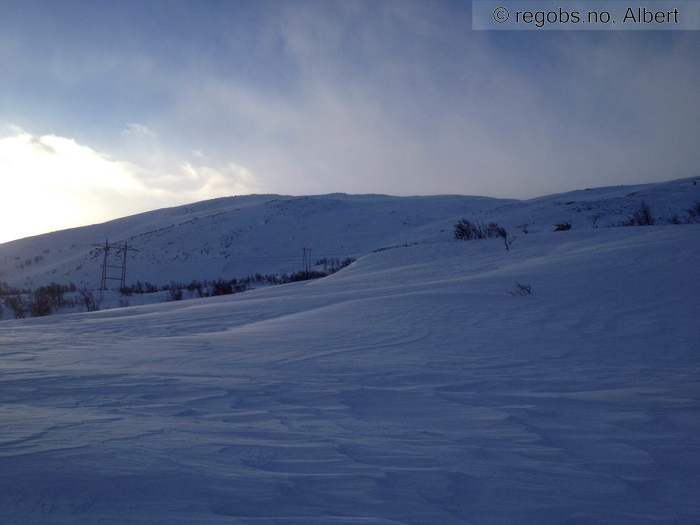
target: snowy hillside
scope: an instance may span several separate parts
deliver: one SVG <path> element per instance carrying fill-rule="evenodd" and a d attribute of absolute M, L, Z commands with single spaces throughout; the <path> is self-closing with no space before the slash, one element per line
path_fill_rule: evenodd
<path fill-rule="evenodd" d="M 587 215 L 604 206 L 624 217 L 628 204 L 619 196 L 630 188 L 553 197 L 504 207 L 512 221 L 532 222 L 536 231 L 520 237 L 508 253 L 497 240 L 433 242 L 371 253 L 331 277 L 223 297 L 0 323 L 0 521 L 4 524 L 375 524 L 687 524 L 700 522 L 697 481 L 700 477 L 700 225 L 584 229 Z M 687 182 L 637 189 L 654 208 L 668 214 L 684 204 L 664 196 L 690 191 Z M 550 232 L 554 219 L 575 221 L 571 232 Z M 320 205 L 323 199 L 279 200 L 281 206 Z M 511 295 L 516 282 L 532 286 L 532 295 Z M 347 250 L 360 249 L 348 235 Z M 299 209 L 288 215 L 301 222 Z M 216 221 L 214 213 L 198 221 Z"/>
<path fill-rule="evenodd" d="M 232 197 L 146 213 L 98 225 L 68 230 L 0 244 L 0 280 L 15 286 L 32 288 L 54 282 L 65 284 L 72 282 L 79 287 L 95 288 L 99 285 L 101 256 L 94 247 L 108 239 L 112 242 L 127 241 L 136 251 L 129 253 L 127 282 L 148 281 L 157 284 L 195 280 L 242 277 L 255 273 L 272 274 L 301 270 L 303 249 L 309 248 L 312 259 L 358 257 L 384 247 L 415 242 L 428 243 L 450 239 L 454 222 L 463 217 L 481 220 L 497 220 L 515 234 L 524 229 L 532 232 L 549 231 L 554 223 L 568 221 L 577 229 L 619 225 L 645 200 L 661 223 L 670 221 L 675 213 L 682 218 L 690 206 L 700 199 L 700 185 L 691 179 L 665 183 L 592 189 L 522 201 L 455 196 L 405 197 L 336 194 L 310 197 L 287 197 L 272 195 Z"/>
<path fill-rule="evenodd" d="M 457 196 L 404 198 L 381 196 L 353 196 L 337 194 L 311 197 L 284 197 L 273 195 L 258 195 L 226 198 L 142 214 L 99 225 L 65 231 L 0 245 L 0 278 L 16 286 L 33 286 L 50 282 L 74 282 L 81 286 L 97 287 L 99 280 L 101 259 L 93 244 L 127 240 L 136 251 L 129 255 L 129 281 L 139 280 L 162 284 L 172 280 L 186 282 L 191 280 L 242 277 L 252 273 L 277 273 L 301 270 L 303 248 L 311 249 L 311 258 L 358 256 L 381 247 L 424 237 L 435 231 L 437 223 L 468 210 L 479 213 L 501 203 L 493 199 Z"/>

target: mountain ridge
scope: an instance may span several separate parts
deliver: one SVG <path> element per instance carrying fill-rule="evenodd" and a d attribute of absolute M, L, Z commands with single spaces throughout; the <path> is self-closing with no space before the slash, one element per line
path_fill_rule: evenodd
<path fill-rule="evenodd" d="M 523 200 L 461 195 L 406 196 L 334 193 L 304 196 L 259 194 L 224 197 L 145 212 L 102 223 L 48 233 L 0 244 L 0 280 L 15 286 L 33 287 L 54 282 L 65 283 L 72 282 L 81 287 L 96 288 L 100 274 L 100 257 L 94 245 L 110 242 L 126 241 L 139 252 L 130 255 L 127 282 L 142 280 L 161 284 L 173 281 L 242 277 L 254 273 L 281 273 L 299 270 L 302 264 L 302 249 L 311 250 L 312 259 L 358 257 L 386 246 L 408 243 L 423 243 L 451 237 L 453 224 L 461 218 L 498 222 L 513 232 L 545 232 L 556 222 L 570 222 L 576 229 L 619 225 L 644 201 L 650 205 L 660 223 L 668 222 L 700 199 L 700 187 L 693 178 L 666 182 L 584 189 Z"/>

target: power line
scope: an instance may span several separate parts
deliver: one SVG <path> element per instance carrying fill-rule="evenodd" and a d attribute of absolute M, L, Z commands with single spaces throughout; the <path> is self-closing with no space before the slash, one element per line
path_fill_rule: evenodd
<path fill-rule="evenodd" d="M 120 288 L 126 287 L 127 265 L 127 256 L 130 251 L 135 252 L 140 251 L 133 248 L 129 247 L 127 242 L 112 244 L 106 239 L 104 244 L 94 245 L 97 249 L 98 254 L 101 251 L 103 255 L 101 268 L 100 291 L 107 291 L 107 281 L 120 281 Z M 114 264 L 114 257 L 110 257 L 110 253 L 116 253 L 118 264 Z M 118 270 L 118 275 L 109 272 L 110 270 Z"/>

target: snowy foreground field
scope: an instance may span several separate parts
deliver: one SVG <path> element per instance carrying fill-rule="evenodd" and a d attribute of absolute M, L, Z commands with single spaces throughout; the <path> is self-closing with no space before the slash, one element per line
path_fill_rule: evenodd
<path fill-rule="evenodd" d="M 0 523 L 5 524 L 390 524 L 663 524 L 700 522 L 700 225 L 671 225 L 533 233 L 520 237 L 508 253 L 500 241 L 443 242 L 388 250 L 368 255 L 332 277 L 225 297 L 0 323 Z M 532 285 L 533 295 L 510 296 L 516 282 Z"/>

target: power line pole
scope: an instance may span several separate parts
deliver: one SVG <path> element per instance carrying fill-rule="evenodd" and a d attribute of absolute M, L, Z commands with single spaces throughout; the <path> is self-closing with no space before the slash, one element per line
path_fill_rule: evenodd
<path fill-rule="evenodd" d="M 128 248 L 127 241 L 124 241 L 122 263 L 122 271 L 121 275 L 120 288 L 126 288 L 126 270 L 127 260 Z"/>
<path fill-rule="evenodd" d="M 102 266 L 101 281 L 100 290 L 106 290 L 107 272 L 107 266 L 110 248 L 109 242 L 107 238 L 103 247 L 102 246 L 103 252 L 103 259 Z"/>
<path fill-rule="evenodd" d="M 305 276 L 308 280 L 310 274 L 311 268 L 311 249 L 303 247 L 303 257 L 302 261 L 303 269 Z"/>
<path fill-rule="evenodd" d="M 306 247 L 303 247 L 302 266 L 302 270 L 305 274 L 306 272 Z"/>
<path fill-rule="evenodd" d="M 108 238 L 103 245 L 93 245 L 103 252 L 100 286 L 101 291 L 107 291 L 107 280 L 120 281 L 120 288 L 126 287 L 127 263 L 128 251 L 139 251 L 128 246 L 127 240 L 120 245 L 110 244 Z M 110 252 L 115 251 L 117 255 L 122 255 L 118 260 L 120 264 L 109 264 L 110 260 Z M 120 276 L 111 275 L 109 270 L 117 270 Z"/>

